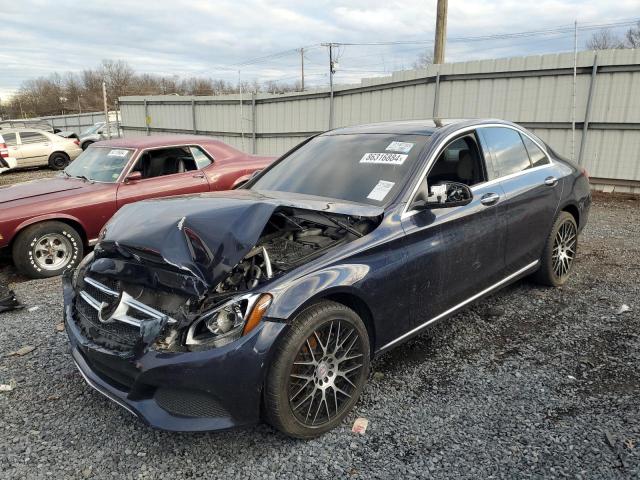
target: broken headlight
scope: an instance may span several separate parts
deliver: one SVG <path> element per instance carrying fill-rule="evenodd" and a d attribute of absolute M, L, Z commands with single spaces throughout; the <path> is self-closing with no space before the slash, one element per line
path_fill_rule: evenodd
<path fill-rule="evenodd" d="M 230 343 L 253 330 L 259 323 L 272 301 L 272 296 L 268 294 L 245 294 L 237 297 L 219 306 L 197 319 L 188 329 L 185 343 L 191 350 L 220 347 Z"/>

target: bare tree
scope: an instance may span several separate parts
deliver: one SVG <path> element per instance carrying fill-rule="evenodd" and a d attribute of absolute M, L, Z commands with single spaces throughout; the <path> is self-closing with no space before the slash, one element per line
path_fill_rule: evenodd
<path fill-rule="evenodd" d="M 587 40 L 586 45 L 587 49 L 592 50 L 596 50 L 615 49 L 624 48 L 624 43 L 613 33 L 609 29 L 604 29 L 593 33 L 591 37 Z"/>
<path fill-rule="evenodd" d="M 624 40 L 626 48 L 640 48 L 640 20 L 636 26 L 629 29 L 625 34 L 625 40 Z"/>
<path fill-rule="evenodd" d="M 433 57 L 431 53 L 427 52 L 422 52 L 424 53 L 419 54 L 416 60 L 413 62 L 412 67 L 415 69 L 423 69 L 432 64 L 433 64 Z"/>

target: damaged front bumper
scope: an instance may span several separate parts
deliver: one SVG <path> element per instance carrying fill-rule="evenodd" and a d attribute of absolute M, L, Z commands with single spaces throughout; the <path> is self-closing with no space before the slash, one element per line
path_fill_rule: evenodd
<path fill-rule="evenodd" d="M 288 326 L 284 323 L 263 320 L 257 328 L 231 344 L 205 351 L 172 353 L 145 349 L 134 353 L 111 351 L 87 339 L 73 317 L 75 293 L 67 276 L 63 279 L 64 291 L 64 319 L 74 361 L 88 384 L 151 426 L 169 431 L 206 431 L 223 429 L 256 423 L 259 419 L 261 393 L 274 342 Z"/>

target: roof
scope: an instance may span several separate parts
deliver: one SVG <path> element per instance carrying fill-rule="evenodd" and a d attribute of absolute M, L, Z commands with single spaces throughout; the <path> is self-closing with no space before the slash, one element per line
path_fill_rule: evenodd
<path fill-rule="evenodd" d="M 365 133 L 376 133 L 426 135 L 432 135 L 437 129 L 457 123 L 467 122 L 467 119 L 425 119 L 423 120 L 396 121 L 367 124 L 340 128 L 332 130 L 326 134 L 333 135 Z"/>
<path fill-rule="evenodd" d="M 93 145 L 100 146 L 130 148 L 140 149 L 174 145 L 185 144 L 216 144 L 229 146 L 212 137 L 197 135 L 156 135 L 154 136 L 142 136 L 115 138 L 110 140 L 103 140 Z"/>

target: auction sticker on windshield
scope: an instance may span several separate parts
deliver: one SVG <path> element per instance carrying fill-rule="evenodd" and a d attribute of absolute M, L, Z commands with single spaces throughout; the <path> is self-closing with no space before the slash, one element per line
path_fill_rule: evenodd
<path fill-rule="evenodd" d="M 125 157 L 128 155 L 129 151 L 130 150 L 120 149 L 112 149 L 108 154 L 108 156 L 119 157 Z"/>
<path fill-rule="evenodd" d="M 405 161 L 409 155 L 404 154 L 392 153 L 367 153 L 361 158 L 360 163 L 373 164 L 402 165 Z"/>
<path fill-rule="evenodd" d="M 372 190 L 366 198 L 377 201 L 382 201 L 395 184 L 394 182 L 385 181 L 381 179 Z"/>
<path fill-rule="evenodd" d="M 415 144 L 413 143 L 393 141 L 389 144 L 385 150 L 388 151 L 398 152 L 403 153 L 408 153 L 412 149 Z"/>

